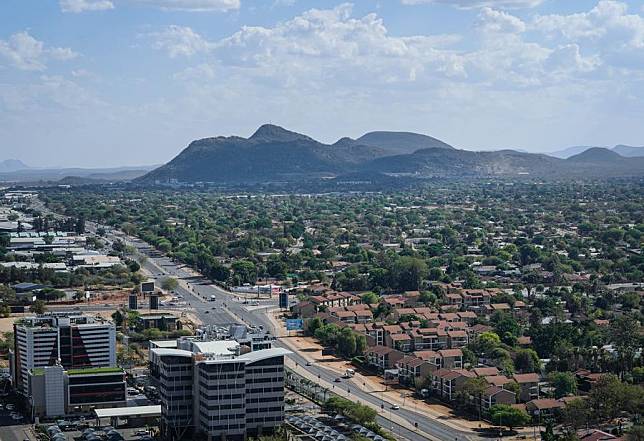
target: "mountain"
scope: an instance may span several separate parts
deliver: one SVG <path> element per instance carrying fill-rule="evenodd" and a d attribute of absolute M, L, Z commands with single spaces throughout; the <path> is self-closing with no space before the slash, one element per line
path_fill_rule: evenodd
<path fill-rule="evenodd" d="M 397 154 L 413 153 L 418 150 L 431 148 L 454 149 L 453 147 L 446 143 L 430 136 L 408 132 L 374 131 L 365 134 L 354 141 L 356 144 L 372 146 L 381 148 Z"/>
<path fill-rule="evenodd" d="M 0 173 L 8 172 L 12 172 L 30 168 L 21 161 L 16 159 L 8 159 L 0 162 Z"/>
<path fill-rule="evenodd" d="M 0 182 L 16 182 L 21 183 L 46 181 L 51 182 L 56 182 L 67 177 L 86 178 L 109 182 L 125 181 L 129 181 L 144 175 L 158 166 L 130 166 L 128 167 L 100 168 L 56 168 L 48 169 L 30 168 L 7 172 L 0 171 Z"/>
<path fill-rule="evenodd" d="M 622 159 L 625 159 L 622 156 L 612 150 L 606 148 L 596 147 L 592 147 L 580 153 L 567 158 L 567 161 L 574 162 L 618 162 Z"/>
<path fill-rule="evenodd" d="M 597 148 L 602 148 L 607 149 L 604 147 L 582 146 L 574 146 L 561 150 L 547 153 L 548 155 L 559 158 L 566 159 L 584 152 L 590 149 Z M 624 157 L 644 157 L 644 147 L 636 147 L 624 145 L 617 145 L 608 150 L 610 150 Z"/>
<path fill-rule="evenodd" d="M 617 153 L 624 157 L 644 157 L 644 147 L 638 147 L 623 145 L 617 145 L 611 149 Z"/>
<path fill-rule="evenodd" d="M 438 177 L 495 176 L 543 175 L 552 170 L 557 170 L 561 160 L 544 155 L 524 153 L 511 150 L 480 152 L 452 149 L 432 148 L 417 151 L 412 154 L 395 156 L 376 159 L 364 165 L 363 169 L 375 172 L 406 175 L 412 174 L 425 177 Z"/>
<path fill-rule="evenodd" d="M 371 132 L 357 139 L 343 138 L 331 145 L 321 143 L 307 136 L 272 125 L 263 125 L 249 138 L 235 136 L 207 138 L 193 141 L 171 161 L 134 181 L 143 184 L 178 182 L 207 182 L 235 185 L 310 182 L 324 178 L 332 178 L 339 182 L 355 182 L 376 181 L 383 183 L 392 178 L 410 180 L 439 177 L 451 178 L 504 176 L 508 177 L 571 178 L 618 176 L 644 176 L 644 158 L 625 158 L 606 148 L 587 148 L 566 160 L 543 154 L 534 154 L 512 150 L 476 151 L 460 150 L 432 137 L 410 133 L 388 132 Z M 421 145 L 432 145 L 425 148 Z"/>
<path fill-rule="evenodd" d="M 547 152 L 546 154 L 553 157 L 564 159 L 568 158 L 581 153 L 593 147 L 594 146 L 573 146 L 568 148 L 552 152 Z"/>
<path fill-rule="evenodd" d="M 385 155 L 386 151 L 377 147 L 362 145 L 352 142 L 343 142 L 332 145 L 323 144 L 309 137 L 272 125 L 263 125 L 248 139 L 236 136 L 207 138 L 194 141 L 176 157 L 165 165 L 149 173 L 139 180 L 143 182 L 167 181 L 171 179 L 192 182 L 254 182 L 292 180 L 318 176 L 332 176 L 353 170 L 357 164 Z"/>

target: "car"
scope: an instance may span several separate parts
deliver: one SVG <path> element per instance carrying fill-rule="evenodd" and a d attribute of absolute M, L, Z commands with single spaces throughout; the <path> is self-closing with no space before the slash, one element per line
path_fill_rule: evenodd
<path fill-rule="evenodd" d="M 394 410 L 398 410 L 400 409 L 399 405 L 395 404 L 391 406 L 391 409 Z"/>
<path fill-rule="evenodd" d="M 211 309 L 214 310 L 217 308 L 213 306 Z"/>
<path fill-rule="evenodd" d="M 335 384 L 336 383 L 340 383 L 341 382 L 341 378 L 337 377 L 334 379 Z"/>
<path fill-rule="evenodd" d="M 10 403 L 6 405 L 6 409 L 11 411 L 15 409 L 15 405 Z"/>
<path fill-rule="evenodd" d="M 207 310 L 203 313 L 208 314 L 209 314 L 209 311 Z"/>
<path fill-rule="evenodd" d="M 307 361 L 306 364 L 306 366 L 311 366 L 314 364 L 310 361 Z"/>

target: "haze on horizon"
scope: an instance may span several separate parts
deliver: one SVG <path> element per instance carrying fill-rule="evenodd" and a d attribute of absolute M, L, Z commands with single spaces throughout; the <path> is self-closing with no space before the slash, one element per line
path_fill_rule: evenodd
<path fill-rule="evenodd" d="M 0 159 L 17 158 L 32 166 L 69 166 L 102 167 L 164 163 L 172 158 L 193 139 L 222 135 L 250 136 L 262 123 L 274 123 L 330 144 L 343 136 L 357 137 L 372 130 L 414 131 L 436 137 L 456 147 L 474 150 L 512 148 L 544 153 L 575 145 L 644 145 L 644 2 L 631 0 L 356 0 L 352 2 L 314 0 L 5 0 L 0 6 Z"/>

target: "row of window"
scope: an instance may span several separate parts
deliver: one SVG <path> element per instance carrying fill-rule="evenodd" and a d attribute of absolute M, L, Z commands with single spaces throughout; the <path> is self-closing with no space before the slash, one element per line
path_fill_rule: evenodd
<path fill-rule="evenodd" d="M 246 399 L 246 403 L 266 403 L 270 402 L 283 401 L 283 396 L 277 396 L 275 397 L 252 398 L 248 398 Z"/>
<path fill-rule="evenodd" d="M 280 392 L 284 390 L 284 388 L 282 387 L 267 387 L 265 388 L 258 388 L 250 389 L 246 390 L 247 394 L 257 394 L 275 392 Z"/>
<path fill-rule="evenodd" d="M 276 416 L 272 417 L 265 417 L 251 418 L 247 419 L 247 423 L 258 423 L 275 422 L 279 422 L 283 420 L 283 416 Z"/>
<path fill-rule="evenodd" d="M 205 391 L 200 391 L 200 396 L 205 399 L 212 400 L 222 400 L 241 399 L 243 396 L 243 394 L 232 394 L 214 395 L 210 395 L 204 392 Z"/>
<path fill-rule="evenodd" d="M 243 383 L 220 384 L 214 384 L 212 383 L 208 384 L 202 381 L 199 382 L 200 386 L 208 390 L 217 390 L 236 389 L 240 389 L 245 388 L 245 384 Z"/>
<path fill-rule="evenodd" d="M 282 406 L 277 406 L 279 407 L 261 408 L 251 408 L 246 410 L 247 413 L 256 413 L 263 412 L 261 413 L 268 412 L 280 412 L 284 411 Z"/>
<path fill-rule="evenodd" d="M 262 383 L 275 382 L 275 383 L 283 381 L 283 377 L 274 377 L 270 378 L 248 378 L 246 381 L 247 384 L 260 383 Z"/>

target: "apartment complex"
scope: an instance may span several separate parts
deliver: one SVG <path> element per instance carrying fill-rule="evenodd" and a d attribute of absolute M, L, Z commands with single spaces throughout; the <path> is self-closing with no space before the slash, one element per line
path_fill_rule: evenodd
<path fill-rule="evenodd" d="M 203 341 L 180 339 L 174 348 L 171 344 L 157 342 L 150 347 L 150 374 L 158 383 L 161 400 L 161 428 L 164 439 L 173 440 L 190 439 L 199 432 L 213 439 L 242 440 L 247 437 L 270 433 L 282 424 L 284 419 L 284 356 L 290 352 L 279 347 L 252 351 L 233 340 Z"/>
<path fill-rule="evenodd" d="M 116 354 L 115 349 L 116 331 L 113 323 L 89 316 L 78 314 L 60 313 L 62 314 L 51 313 L 25 318 L 14 324 L 14 348 L 11 363 L 12 376 L 16 390 L 24 396 L 29 396 L 29 372 L 36 368 L 42 368 L 59 365 L 65 370 L 116 366 Z"/>

